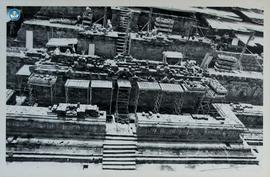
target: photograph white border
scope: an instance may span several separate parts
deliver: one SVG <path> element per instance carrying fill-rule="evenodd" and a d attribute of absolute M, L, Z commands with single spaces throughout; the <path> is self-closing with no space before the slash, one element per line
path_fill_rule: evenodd
<path fill-rule="evenodd" d="M 264 0 L 195 0 L 139 0 L 80 0 L 3 0 L 0 5 L 1 11 L 0 45 L 1 49 L 0 56 L 0 82 L 1 80 L 0 89 L 1 98 L 0 105 L 1 109 L 0 114 L 0 173 L 0 177 L 10 176 L 27 177 L 33 176 L 38 177 L 44 177 L 63 176 L 67 177 L 88 176 L 145 176 L 193 176 L 235 176 L 239 177 L 241 175 L 246 176 L 270 176 L 270 168 L 269 164 L 270 156 L 269 138 L 270 127 L 269 123 L 270 107 L 270 86 L 269 82 L 270 72 L 270 53 L 268 47 L 270 47 L 270 40 L 269 36 L 270 30 L 270 1 Z M 6 19 L 7 14 L 6 7 L 8 6 L 154 6 L 177 7 L 200 6 L 234 6 L 250 8 L 256 8 L 263 9 L 265 18 L 264 21 L 264 86 L 264 130 L 263 129 L 264 137 L 264 152 L 262 164 L 263 170 L 253 172 L 245 171 L 237 172 L 228 170 L 226 173 L 221 173 L 217 170 L 205 173 L 194 173 L 190 174 L 169 172 L 153 171 L 140 172 L 136 171 L 129 172 L 113 171 L 106 172 L 99 169 L 96 171 L 79 173 L 72 169 L 60 168 L 57 170 L 48 168 L 41 165 L 39 169 L 33 169 L 24 167 L 22 162 L 22 168 L 10 169 L 5 161 L 5 152 L 6 144 L 5 142 L 6 132 L 5 110 L 6 96 Z"/>

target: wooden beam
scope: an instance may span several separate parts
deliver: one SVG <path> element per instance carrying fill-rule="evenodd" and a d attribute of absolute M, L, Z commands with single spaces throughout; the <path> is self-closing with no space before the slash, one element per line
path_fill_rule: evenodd
<path fill-rule="evenodd" d="M 104 11 L 103 22 L 103 27 L 106 27 L 107 23 L 107 7 L 104 7 Z"/>

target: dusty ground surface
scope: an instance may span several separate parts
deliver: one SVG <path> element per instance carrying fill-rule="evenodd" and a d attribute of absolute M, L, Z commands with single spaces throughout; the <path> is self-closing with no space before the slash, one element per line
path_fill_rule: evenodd
<path fill-rule="evenodd" d="M 77 163 L 66 163 L 44 162 L 13 162 L 6 164 L 6 168 L 4 170 L 4 174 L 8 173 L 8 176 L 14 176 L 19 174 L 21 177 L 38 176 L 42 177 L 49 176 L 64 176 L 68 177 L 81 176 L 113 176 L 126 175 L 131 176 L 141 174 L 157 175 L 176 176 L 183 175 L 187 176 L 200 175 L 227 176 L 237 176 L 245 174 L 245 176 L 261 176 L 262 170 L 263 172 L 261 165 L 238 165 L 222 164 L 218 165 L 210 164 L 202 164 L 198 165 L 190 164 L 149 164 L 137 165 L 137 171 L 102 171 L 102 164 L 89 164 L 88 169 L 83 169 L 83 164 Z"/>

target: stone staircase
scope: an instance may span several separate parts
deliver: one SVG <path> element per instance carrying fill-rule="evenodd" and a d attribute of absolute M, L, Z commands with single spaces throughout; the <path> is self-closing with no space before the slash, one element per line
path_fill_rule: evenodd
<path fill-rule="evenodd" d="M 120 33 L 119 31 L 117 40 L 116 45 L 116 53 L 119 54 L 124 52 L 125 48 L 126 33 Z"/>
<path fill-rule="evenodd" d="M 196 164 L 252 164 L 256 165 L 260 163 L 259 162 L 256 156 L 248 144 L 236 143 L 228 145 L 224 143 L 210 143 L 178 142 L 140 142 L 140 140 L 137 144 L 137 154 L 136 163 L 139 164 L 151 163 L 155 164 L 191 164 L 189 163 Z"/>
<path fill-rule="evenodd" d="M 125 135 L 115 134 L 107 134 L 106 137 L 103 147 L 103 155 L 102 166 L 104 170 L 135 170 L 136 168 L 136 155 L 137 149 L 136 140 L 136 136 L 132 134 Z"/>
<path fill-rule="evenodd" d="M 118 32 L 118 37 L 116 43 L 116 53 L 117 55 L 120 54 L 127 52 L 128 54 L 129 48 L 129 44 L 130 46 L 129 42 L 130 38 L 128 34 L 129 33 L 126 33 Z"/>

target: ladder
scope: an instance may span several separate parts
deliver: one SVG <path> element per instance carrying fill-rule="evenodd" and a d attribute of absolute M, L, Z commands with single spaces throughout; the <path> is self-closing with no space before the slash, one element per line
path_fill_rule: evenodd
<path fill-rule="evenodd" d="M 238 60 L 239 70 L 242 71 L 243 70 L 242 61 L 241 61 L 246 50 L 249 42 L 252 40 L 253 40 L 255 32 L 254 31 L 252 32 L 251 33 L 248 39 L 243 48 L 239 58 Z"/>
<path fill-rule="evenodd" d="M 129 49 L 130 45 L 129 47 L 130 41 L 130 33 L 129 35 L 130 30 L 131 20 L 133 15 L 132 12 L 129 12 L 128 17 L 128 25 L 125 32 L 125 36 L 124 49 L 123 53 L 126 54 L 128 54 L 129 50 Z"/>
<path fill-rule="evenodd" d="M 209 114 L 209 112 L 211 108 L 212 99 L 211 98 L 207 98 L 206 95 L 206 91 L 205 93 L 201 99 L 200 99 L 197 110 L 196 109 L 196 114 Z"/>
<path fill-rule="evenodd" d="M 117 92 L 116 109 L 116 113 L 117 121 L 120 121 L 129 122 L 128 117 L 128 109 L 130 93 L 130 89 L 128 88 L 120 87 Z"/>
<path fill-rule="evenodd" d="M 208 69 L 208 65 L 209 65 L 213 58 L 213 57 L 209 52 L 207 53 L 206 54 L 202 62 L 200 67 L 203 69 L 207 70 Z"/>
<path fill-rule="evenodd" d="M 176 98 L 175 96 L 174 107 L 174 113 L 177 114 L 181 114 L 182 106 L 183 108 L 184 98 L 183 100 L 184 96 L 183 93 L 177 93 Z"/>
<path fill-rule="evenodd" d="M 133 14 L 128 10 L 123 12 L 126 14 L 123 16 L 120 15 L 120 27 L 121 31 L 125 31 L 124 32 L 118 33 L 118 37 L 116 45 L 116 52 L 117 54 L 121 54 L 121 53 L 125 54 L 129 53 L 130 41 L 130 37 L 129 33 L 130 29 L 131 21 Z M 122 13 L 121 11 L 120 13 Z M 122 19 L 124 20 L 121 20 Z"/>
<path fill-rule="evenodd" d="M 35 101 L 34 102 L 33 89 L 30 84 L 28 85 L 29 91 L 29 104 L 32 105 L 33 105 Z"/>
<path fill-rule="evenodd" d="M 162 101 L 163 94 L 161 93 L 159 93 L 155 101 L 155 102 L 154 106 L 155 104 L 154 108 L 154 113 L 158 113 L 159 111 L 160 106 Z"/>

